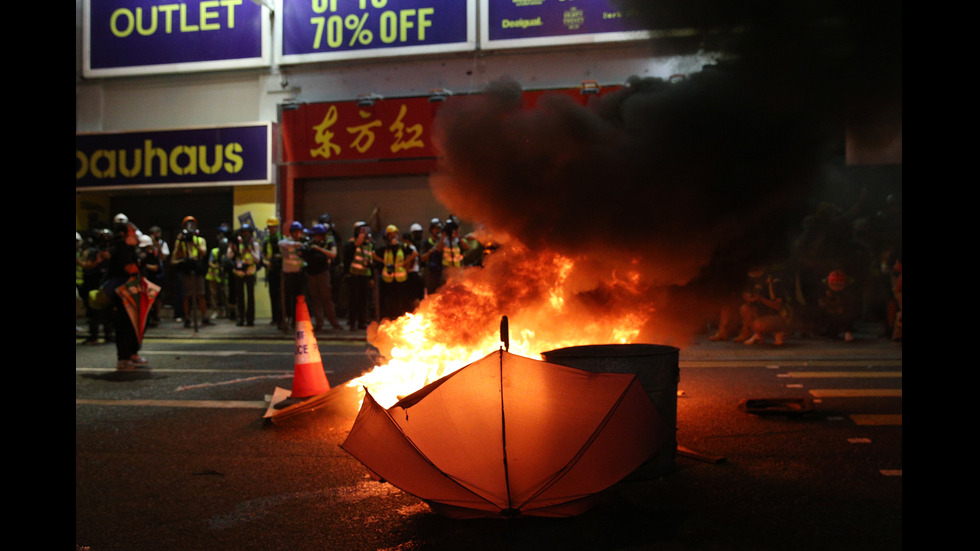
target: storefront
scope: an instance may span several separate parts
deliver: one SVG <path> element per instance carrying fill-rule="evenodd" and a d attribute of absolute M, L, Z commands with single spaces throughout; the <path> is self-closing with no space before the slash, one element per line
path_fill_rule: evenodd
<path fill-rule="evenodd" d="M 270 123 L 255 123 L 246 125 L 149 131 L 88 133 L 76 134 L 76 229 L 84 233 L 108 227 L 116 213 L 123 213 L 144 232 L 155 226 L 161 228 L 164 240 L 173 245 L 185 215 L 197 218 L 200 233 L 210 244 L 215 243 L 219 225 L 224 224 L 234 230 L 247 223 L 264 230 L 266 220 L 275 214 L 275 186 L 272 154 L 274 125 Z M 257 301 L 257 307 L 268 312 L 268 302 Z M 168 290 L 173 288 L 173 274 L 168 274 Z"/>

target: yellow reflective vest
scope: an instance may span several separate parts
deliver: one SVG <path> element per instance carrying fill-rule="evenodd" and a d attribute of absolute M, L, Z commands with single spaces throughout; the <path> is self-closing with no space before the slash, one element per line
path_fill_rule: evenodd
<path fill-rule="evenodd" d="M 366 240 L 362 245 L 356 246 L 350 268 L 351 275 L 368 276 L 372 275 L 371 265 L 373 256 L 373 244 Z"/>
<path fill-rule="evenodd" d="M 383 281 L 389 283 L 393 281 L 402 282 L 407 281 L 407 270 L 404 264 L 405 255 L 403 247 L 399 246 L 396 252 L 393 252 L 391 247 L 387 247 L 384 252 L 384 266 L 381 274 Z"/>
<path fill-rule="evenodd" d="M 443 249 L 442 260 L 442 265 L 445 267 L 461 267 L 462 263 L 463 257 L 458 239 L 450 239 L 446 238 L 446 245 Z"/>

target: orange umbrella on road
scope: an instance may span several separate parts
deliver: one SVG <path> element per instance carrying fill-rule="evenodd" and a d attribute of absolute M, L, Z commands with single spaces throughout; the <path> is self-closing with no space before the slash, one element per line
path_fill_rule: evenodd
<path fill-rule="evenodd" d="M 501 349 L 432 383 L 385 410 L 367 391 L 360 411 L 342 448 L 364 464 L 374 475 L 425 501 L 435 511 L 453 518 L 532 516 L 573 516 L 588 510 L 597 500 L 598 494 L 624 478 L 660 450 L 670 431 L 634 374 L 594 373 L 515 355 Z"/>

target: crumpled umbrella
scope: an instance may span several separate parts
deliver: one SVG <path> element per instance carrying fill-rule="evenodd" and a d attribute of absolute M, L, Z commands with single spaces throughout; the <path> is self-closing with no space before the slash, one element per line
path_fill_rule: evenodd
<path fill-rule="evenodd" d="M 500 349 L 432 383 L 385 410 L 366 391 L 360 411 L 342 447 L 377 477 L 426 502 L 433 511 L 453 518 L 533 516 L 561 517 L 578 515 L 593 506 L 601 492 L 627 476 L 658 452 L 670 433 L 635 374 L 595 373 L 523 357 Z"/>
<path fill-rule="evenodd" d="M 120 296 L 129 318 L 133 325 L 137 336 L 138 342 L 142 342 L 149 311 L 160 290 L 160 287 L 144 278 L 134 276 L 114 290 Z"/>

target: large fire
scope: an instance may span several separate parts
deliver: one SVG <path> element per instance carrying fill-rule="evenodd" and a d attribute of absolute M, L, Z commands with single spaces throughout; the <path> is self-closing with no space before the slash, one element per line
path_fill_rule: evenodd
<path fill-rule="evenodd" d="M 505 337 L 510 352 L 537 359 L 544 351 L 583 344 L 636 342 L 653 309 L 645 297 L 643 282 L 639 271 L 610 268 L 596 285 L 582 289 L 583 282 L 593 280 L 586 273 L 587 258 L 572 258 L 551 252 L 533 252 L 518 243 L 512 243 L 495 253 L 485 267 L 464 268 L 436 293 L 427 297 L 416 310 L 397 319 L 383 321 L 370 339 L 384 360 L 368 373 L 349 382 L 350 386 L 365 387 L 382 406 L 389 407 L 399 399 L 501 347 Z M 502 336 L 501 321 L 505 315 L 508 321 L 506 334 Z"/>

